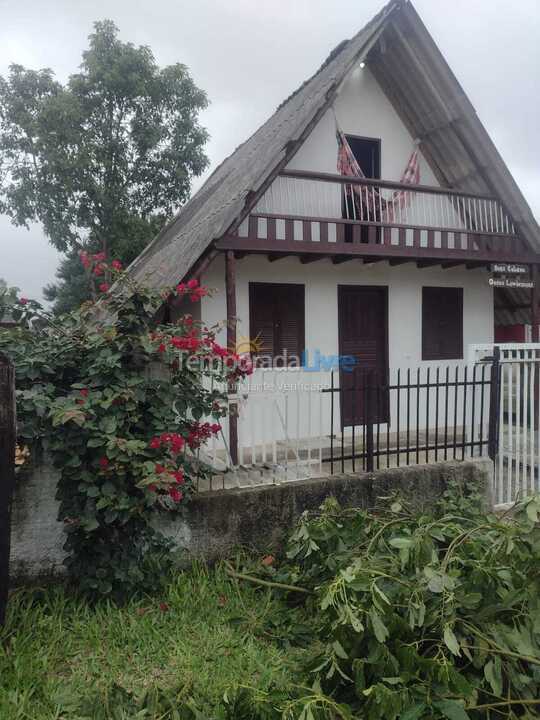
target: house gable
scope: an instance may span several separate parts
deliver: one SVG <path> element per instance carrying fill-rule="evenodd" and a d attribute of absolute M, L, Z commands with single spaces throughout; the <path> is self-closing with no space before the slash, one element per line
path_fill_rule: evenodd
<path fill-rule="evenodd" d="M 396 0 L 389 4 L 308 81 L 301 86 L 253 136 L 224 161 L 190 201 L 130 267 L 131 274 L 157 286 L 171 284 L 187 275 L 220 237 L 236 230 L 262 196 L 280 170 L 294 163 L 296 154 L 301 159 L 302 145 L 318 126 L 322 128 L 334 101 L 339 108 L 339 90 L 359 60 L 365 60 L 373 76 L 412 137 L 420 138 L 422 152 L 438 183 L 446 187 L 498 197 L 513 218 L 524 241 L 536 252 L 540 247 L 540 232 L 528 205 L 475 113 L 471 104 L 411 4 L 405 0 Z"/>

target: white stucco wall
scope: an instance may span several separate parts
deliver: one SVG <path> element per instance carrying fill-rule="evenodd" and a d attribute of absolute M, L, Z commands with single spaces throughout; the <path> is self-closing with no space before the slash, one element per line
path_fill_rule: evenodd
<path fill-rule="evenodd" d="M 439 267 L 419 269 L 411 263 L 393 268 L 386 261 L 368 266 L 357 260 L 337 265 L 326 259 L 303 266 L 295 256 L 270 263 L 265 256 L 251 255 L 237 261 L 237 336 L 249 338 L 249 282 L 301 283 L 305 285 L 305 342 L 311 357 L 316 349 L 325 355 L 338 355 L 338 285 L 379 285 L 388 287 L 388 308 L 389 364 L 391 381 L 395 382 L 397 368 L 401 369 L 403 381 L 406 377 L 406 369 L 411 368 L 413 380 L 417 368 L 441 368 L 441 380 L 447 367 L 464 366 L 467 362 L 467 347 L 476 343 L 492 343 L 494 338 L 494 317 L 493 290 L 488 284 L 488 274 L 484 269 L 466 270 L 463 266 L 444 270 Z M 241 436 L 258 440 L 282 440 L 279 415 L 288 412 L 289 435 L 303 437 L 319 433 L 328 434 L 330 421 L 329 396 L 309 398 L 305 385 L 319 386 L 329 382 L 329 372 L 314 373 L 288 369 L 271 373 L 258 369 L 251 379 L 255 397 L 265 388 L 272 386 L 279 397 L 280 409 L 269 401 L 266 420 L 262 410 L 252 413 L 248 405 L 241 409 Z M 463 327 L 464 358 L 459 361 L 430 362 L 421 360 L 422 306 L 422 286 L 460 287 L 464 290 Z M 223 322 L 225 315 L 225 274 L 223 258 L 218 257 L 202 279 L 204 284 L 213 289 L 213 294 L 202 301 L 202 320 L 209 325 Z M 339 412 L 334 415 L 334 431 L 339 433 Z M 226 333 L 224 328 L 217 339 L 226 345 Z M 390 425 L 395 426 L 394 414 Z"/>
<path fill-rule="evenodd" d="M 439 267 L 418 269 L 413 263 L 392 267 L 385 262 L 368 265 L 356 260 L 337 265 L 326 259 L 304 266 L 294 256 L 270 264 L 265 256 L 251 255 L 237 261 L 237 310 L 238 320 L 237 335 L 249 336 L 249 282 L 285 282 L 305 284 L 306 346 L 328 354 L 336 354 L 338 349 L 337 304 L 337 288 L 339 284 L 388 286 L 389 340 L 389 362 L 391 368 L 425 366 L 429 364 L 421 360 L 421 309 L 422 286 L 462 287 L 464 291 L 464 348 L 473 343 L 493 342 L 493 290 L 488 284 L 488 274 L 484 269 L 466 270 L 463 266 L 446 269 Z M 216 259 L 201 281 L 215 290 L 215 294 L 202 300 L 202 318 L 205 323 L 212 324 L 225 319 L 225 275 L 223 258 Z M 225 330 L 221 334 L 221 341 L 225 344 Z"/>
<path fill-rule="evenodd" d="M 414 139 L 403 124 L 393 107 L 367 67 L 362 70 L 358 65 L 349 75 L 342 87 L 334 105 L 335 114 L 340 128 L 345 134 L 352 134 L 381 140 L 381 179 L 398 181 L 414 148 Z M 333 112 L 329 109 L 288 165 L 288 169 L 307 170 L 321 172 L 335 173 L 337 148 L 335 136 L 335 122 Z M 421 162 L 421 183 L 428 185 L 440 185 L 422 155 Z"/>

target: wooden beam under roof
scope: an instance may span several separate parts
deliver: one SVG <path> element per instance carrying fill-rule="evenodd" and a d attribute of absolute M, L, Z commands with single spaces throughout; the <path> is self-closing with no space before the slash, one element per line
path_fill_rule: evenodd
<path fill-rule="evenodd" d="M 448 262 L 460 262 L 473 267 L 480 267 L 493 262 L 517 262 L 528 264 L 538 262 L 538 255 L 534 253 L 513 253 L 508 250 L 493 251 L 485 250 L 473 251 L 453 248 L 419 247 L 365 243 L 280 241 L 280 252 L 292 255 L 316 255 L 320 257 L 340 257 L 367 259 L 379 258 L 380 260 L 405 259 L 413 261 L 434 260 Z M 267 254 L 275 253 L 276 245 L 266 239 L 240 238 L 234 235 L 224 237 L 216 242 L 216 247 L 221 250 L 238 250 L 256 254 Z"/>

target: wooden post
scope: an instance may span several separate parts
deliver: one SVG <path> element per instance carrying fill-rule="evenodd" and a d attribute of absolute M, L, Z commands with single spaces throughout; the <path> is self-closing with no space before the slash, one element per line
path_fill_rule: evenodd
<path fill-rule="evenodd" d="M 225 265 L 227 328 L 227 346 L 230 352 L 235 352 L 237 339 L 236 331 L 237 327 L 236 312 L 236 284 L 235 261 L 234 252 L 230 250 L 226 252 L 225 261 Z M 229 449 L 233 465 L 238 465 L 238 407 L 236 402 L 229 405 Z M 237 392 L 237 386 L 235 382 L 230 382 L 228 388 L 229 395 Z"/>
<path fill-rule="evenodd" d="M 0 626 L 4 625 L 9 585 L 9 568 L 11 525 L 11 505 L 15 482 L 14 470 L 15 466 L 16 428 L 15 395 L 15 376 L 14 367 L 6 356 L 0 353 Z"/>
<path fill-rule="evenodd" d="M 531 291 L 531 328 L 532 334 L 531 336 L 532 342 L 539 342 L 540 309 L 540 289 L 538 285 L 540 278 L 537 265 L 531 265 L 531 278 L 534 284 L 534 285 Z"/>

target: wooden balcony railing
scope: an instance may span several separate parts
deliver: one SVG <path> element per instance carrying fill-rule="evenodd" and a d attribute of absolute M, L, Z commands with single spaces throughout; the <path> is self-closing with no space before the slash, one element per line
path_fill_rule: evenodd
<path fill-rule="evenodd" d="M 386 181 L 346 177 L 338 175 L 288 170 L 279 175 L 234 236 L 226 236 L 219 246 L 247 248 L 251 243 L 253 251 L 342 254 L 365 256 L 397 256 L 488 261 L 512 260 L 533 261 L 532 254 L 516 230 L 512 219 L 498 199 L 443 188 L 419 185 L 408 185 Z"/>

